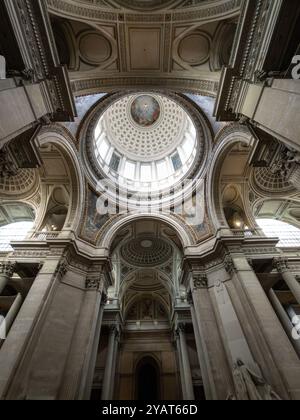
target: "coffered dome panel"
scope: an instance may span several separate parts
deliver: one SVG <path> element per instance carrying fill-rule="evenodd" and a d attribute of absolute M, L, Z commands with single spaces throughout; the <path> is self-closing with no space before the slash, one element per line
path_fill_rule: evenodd
<path fill-rule="evenodd" d="M 30 192 L 37 184 L 38 178 L 35 170 L 31 169 L 20 169 L 16 175 L 5 178 L 0 180 L 0 193 L 7 195 L 23 195 Z"/>
<path fill-rule="evenodd" d="M 134 239 L 126 243 L 121 249 L 121 254 L 123 259 L 129 264 L 133 266 L 140 267 L 155 267 L 165 263 L 171 258 L 172 254 L 172 247 L 168 243 L 163 240 L 159 238 L 151 238 L 147 239 L 143 238 L 141 239 Z"/>
<path fill-rule="evenodd" d="M 188 124 L 187 115 L 180 106 L 173 101 L 164 96 L 144 94 L 145 95 L 133 95 L 127 96 L 118 101 L 111 106 L 104 115 L 103 120 L 103 126 L 107 133 L 112 144 L 122 153 L 134 160 L 149 161 L 159 159 L 176 149 L 183 136 Z"/>
<path fill-rule="evenodd" d="M 274 194 L 278 193 L 279 194 L 283 194 L 289 192 L 293 192 L 294 188 L 284 177 L 280 172 L 274 172 L 269 168 L 256 168 L 253 172 L 253 179 L 255 186 L 259 188 L 261 191 Z"/>

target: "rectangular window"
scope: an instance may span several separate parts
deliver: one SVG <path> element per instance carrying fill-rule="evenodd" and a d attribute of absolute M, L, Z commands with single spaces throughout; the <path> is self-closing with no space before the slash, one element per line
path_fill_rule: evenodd
<path fill-rule="evenodd" d="M 171 157 L 172 161 L 175 172 L 181 169 L 183 165 L 182 166 L 182 162 L 178 152 L 176 154 Z"/>
<path fill-rule="evenodd" d="M 152 170 L 151 165 L 141 165 L 141 181 L 144 182 L 151 182 L 152 180 Z"/>
<path fill-rule="evenodd" d="M 124 177 L 128 179 L 133 180 L 135 179 L 135 173 L 136 167 L 135 163 L 134 163 L 127 161 L 125 165 L 124 173 Z"/>
<path fill-rule="evenodd" d="M 106 157 L 109 150 L 109 145 L 105 139 L 101 144 L 98 149 L 101 157 L 104 161 Z"/>
<path fill-rule="evenodd" d="M 158 178 L 160 179 L 167 178 L 169 175 L 169 168 L 167 163 L 165 160 L 157 163 L 157 168 Z"/>
<path fill-rule="evenodd" d="M 119 167 L 120 163 L 120 159 L 121 160 L 119 156 L 114 153 L 113 153 L 110 163 L 110 168 L 116 172 L 118 172 Z"/>

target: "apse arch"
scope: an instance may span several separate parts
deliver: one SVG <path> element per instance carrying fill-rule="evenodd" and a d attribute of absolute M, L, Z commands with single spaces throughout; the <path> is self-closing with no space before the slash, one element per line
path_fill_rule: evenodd
<path fill-rule="evenodd" d="M 73 139 L 67 130 L 59 126 L 55 126 L 43 130 L 38 137 L 38 143 L 40 147 L 52 144 L 60 153 L 67 164 L 68 175 L 71 183 L 70 198 L 70 203 L 64 227 L 65 230 L 72 230 L 76 231 L 80 226 L 80 222 L 84 211 L 85 195 L 85 183 L 79 160 L 78 155 Z M 40 219 L 40 223 L 42 223 L 42 216 Z"/>
<path fill-rule="evenodd" d="M 183 250 L 188 247 L 195 245 L 195 241 L 194 237 L 192 233 L 192 229 L 179 218 L 175 217 L 175 215 L 167 215 L 160 213 L 156 214 L 152 213 L 138 213 L 136 214 L 120 215 L 107 224 L 104 234 L 100 234 L 97 241 L 97 248 L 105 248 L 108 250 L 110 250 L 114 240 L 120 230 L 125 228 L 132 223 L 143 220 L 151 220 L 164 223 L 167 226 L 174 230 L 178 236 Z"/>
<path fill-rule="evenodd" d="M 242 143 L 247 146 L 252 146 L 252 138 L 251 134 L 247 128 L 233 123 L 232 125 L 225 127 L 218 135 L 209 166 L 210 167 L 207 179 L 207 183 L 208 211 L 213 225 L 216 231 L 223 229 L 228 229 L 229 227 L 224 211 L 223 207 L 221 189 L 221 174 L 225 159 L 232 149 L 237 145 Z"/>

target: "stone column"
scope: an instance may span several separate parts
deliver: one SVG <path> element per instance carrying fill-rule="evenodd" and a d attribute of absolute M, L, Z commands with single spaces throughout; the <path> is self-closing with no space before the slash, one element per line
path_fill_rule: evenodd
<path fill-rule="evenodd" d="M 231 265 L 233 273 L 232 275 L 237 277 L 238 282 L 242 287 L 247 299 L 250 304 L 249 309 L 249 315 L 254 315 L 253 320 L 257 328 L 257 332 L 260 343 L 260 347 L 265 356 L 265 362 L 268 367 L 264 374 L 269 383 L 280 396 L 283 399 L 294 399 L 296 400 L 300 398 L 300 361 L 277 316 L 267 296 L 260 283 L 258 278 L 244 255 L 240 254 L 235 254 L 227 263 Z"/>
<path fill-rule="evenodd" d="M 91 341 L 91 346 L 90 353 L 91 355 L 88 359 L 88 366 L 85 380 L 82 381 L 82 385 L 83 389 L 81 391 L 82 394 L 79 399 L 90 400 L 93 383 L 96 364 L 100 341 L 100 337 L 101 333 L 104 310 L 107 299 L 106 294 L 100 291 L 98 287 L 94 290 L 98 293 L 97 302 L 95 306 L 95 311 L 99 311 L 95 321 L 93 325 L 93 331 L 90 333 L 95 336 Z"/>
<path fill-rule="evenodd" d="M 226 354 L 212 302 L 210 291 L 208 287 L 208 280 L 205 272 L 201 271 L 197 271 L 197 265 L 192 272 L 191 287 L 194 306 L 195 323 L 199 332 L 203 353 L 203 365 L 202 369 L 203 379 L 206 378 L 206 398 L 212 400 L 225 400 L 233 391 L 233 386 L 231 376 L 231 372 L 228 365 Z M 206 370 L 206 375 L 203 374 Z"/>
<path fill-rule="evenodd" d="M 4 263 L 0 263 L 0 296 L 8 283 L 14 272 L 15 266 L 15 264 L 10 262 L 2 262 Z"/>
<path fill-rule="evenodd" d="M 12 383 L 16 378 L 16 368 L 19 364 L 28 342 L 33 339 L 32 332 L 41 313 L 45 305 L 46 300 L 55 280 L 54 273 L 58 273 L 61 266 L 60 260 L 52 259 L 48 259 L 44 264 L 36 278 L 28 294 L 10 331 L 8 338 L 4 343 L 0 353 L 0 369 L 1 373 L 0 382 L 0 399 L 7 399 L 8 388 L 13 386 Z M 12 399 L 18 399 L 18 395 L 14 395 Z"/>
<path fill-rule="evenodd" d="M 294 340 L 293 336 L 292 335 L 293 325 L 289 317 L 273 289 L 270 289 L 269 293 L 269 297 L 273 307 L 284 328 L 286 332 L 286 333 L 290 339 L 293 346 L 299 357 L 300 359 L 300 341 L 298 340 Z"/>
<path fill-rule="evenodd" d="M 115 383 L 116 373 L 117 363 L 119 347 L 119 341 L 120 335 L 118 330 L 115 337 L 114 351 L 111 375 L 110 394 L 109 395 L 109 400 L 113 400 L 114 398 Z"/>
<path fill-rule="evenodd" d="M 102 400 L 107 401 L 111 399 L 111 386 L 113 378 L 112 377 L 114 370 L 115 352 L 116 342 L 118 331 L 116 326 L 111 326 L 110 329 L 108 346 L 107 350 L 107 354 L 103 384 L 102 396 Z"/>
<path fill-rule="evenodd" d="M 185 392 L 186 394 L 184 399 L 189 400 L 195 400 L 194 390 L 193 385 L 192 375 L 189 358 L 187 345 L 185 333 L 185 327 L 183 324 L 179 324 L 177 332 L 179 336 L 179 343 L 181 351 L 182 365 L 184 379 L 185 387 Z"/>
<path fill-rule="evenodd" d="M 297 280 L 295 275 L 292 274 L 289 270 L 288 264 L 288 260 L 284 259 L 285 258 L 275 259 L 274 264 L 275 266 L 278 271 L 282 276 L 284 280 L 293 294 L 298 303 L 299 305 L 300 303 L 300 285 Z"/>
<path fill-rule="evenodd" d="M 187 396 L 185 383 L 185 379 L 183 367 L 181 350 L 180 343 L 180 338 L 178 332 L 176 331 L 175 335 L 176 341 L 176 345 L 178 354 L 179 368 L 180 372 L 181 384 L 183 400 L 187 400 Z"/>
<path fill-rule="evenodd" d="M 209 370 L 207 366 L 205 355 L 205 349 L 204 345 L 202 341 L 202 335 L 199 330 L 196 317 L 193 300 L 191 296 L 190 302 L 191 308 L 191 313 L 194 331 L 196 345 L 198 358 L 202 377 L 205 394 L 207 400 L 212 400 L 211 384 L 212 380 Z"/>
<path fill-rule="evenodd" d="M 22 305 L 23 301 L 23 299 L 20 293 L 16 296 L 16 297 L 10 309 L 5 318 L 5 323 L 6 331 L 7 335 L 16 318 Z"/>

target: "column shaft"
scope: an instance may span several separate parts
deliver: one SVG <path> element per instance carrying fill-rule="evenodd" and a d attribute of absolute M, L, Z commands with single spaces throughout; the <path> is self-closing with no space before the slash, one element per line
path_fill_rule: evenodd
<path fill-rule="evenodd" d="M 208 370 L 207 363 L 205 357 L 205 351 L 199 327 L 197 323 L 194 306 L 192 304 L 191 308 L 191 312 L 194 331 L 198 357 L 201 373 L 202 378 L 205 392 L 206 399 L 208 400 L 212 400 L 213 398 L 211 390 L 211 378 Z"/>
<path fill-rule="evenodd" d="M 110 395 L 111 385 L 113 366 L 114 356 L 115 344 L 115 340 L 116 332 L 115 328 L 111 328 L 109 338 L 107 353 L 106 364 L 103 382 L 102 399 L 102 400 L 107 401 L 109 400 Z"/>
<path fill-rule="evenodd" d="M 116 375 L 116 371 L 118 352 L 119 343 L 118 341 L 118 337 L 115 337 L 114 349 L 113 360 L 111 375 L 111 379 L 109 396 L 109 400 L 113 400 L 114 398 L 115 380 Z"/>
<path fill-rule="evenodd" d="M 10 309 L 5 318 L 6 330 L 7 335 L 16 318 L 22 305 L 23 301 L 23 299 L 20 293 L 16 296 L 16 297 Z"/>
<path fill-rule="evenodd" d="M 245 256 L 237 255 L 233 257 L 234 269 L 239 282 L 242 286 L 251 305 L 255 320 L 258 324 L 259 332 L 262 341 L 261 345 L 265 352 L 268 350 L 269 354 L 265 354 L 265 361 L 270 369 L 264 371 L 264 375 L 270 384 L 282 399 L 298 399 L 300 396 L 300 382 L 299 378 L 300 370 L 300 366 L 299 359 L 278 318 L 256 274 L 250 266 Z"/>
<path fill-rule="evenodd" d="M 277 314 L 277 315 L 281 322 L 287 334 L 290 339 L 293 346 L 299 357 L 300 357 L 300 341 L 294 340 L 292 335 L 293 325 L 288 315 L 284 309 L 276 294 L 273 289 L 270 289 L 269 293 L 269 297 L 272 304 Z"/>
<path fill-rule="evenodd" d="M 182 356 L 180 342 L 179 334 L 176 334 L 176 343 L 178 354 L 179 365 L 181 382 L 182 392 L 183 400 L 187 400 L 187 396 L 185 383 L 185 379 L 183 367 Z"/>
<path fill-rule="evenodd" d="M 296 279 L 296 278 L 290 271 L 286 270 L 287 271 L 283 271 L 282 274 L 284 280 L 293 294 L 299 305 L 300 303 L 300 285 Z"/>
<path fill-rule="evenodd" d="M 180 347 L 181 349 L 182 358 L 183 370 L 185 382 L 186 394 L 187 400 L 195 400 L 194 390 L 193 386 L 192 375 L 189 358 L 187 345 L 186 340 L 185 331 L 181 328 L 179 328 Z"/>

